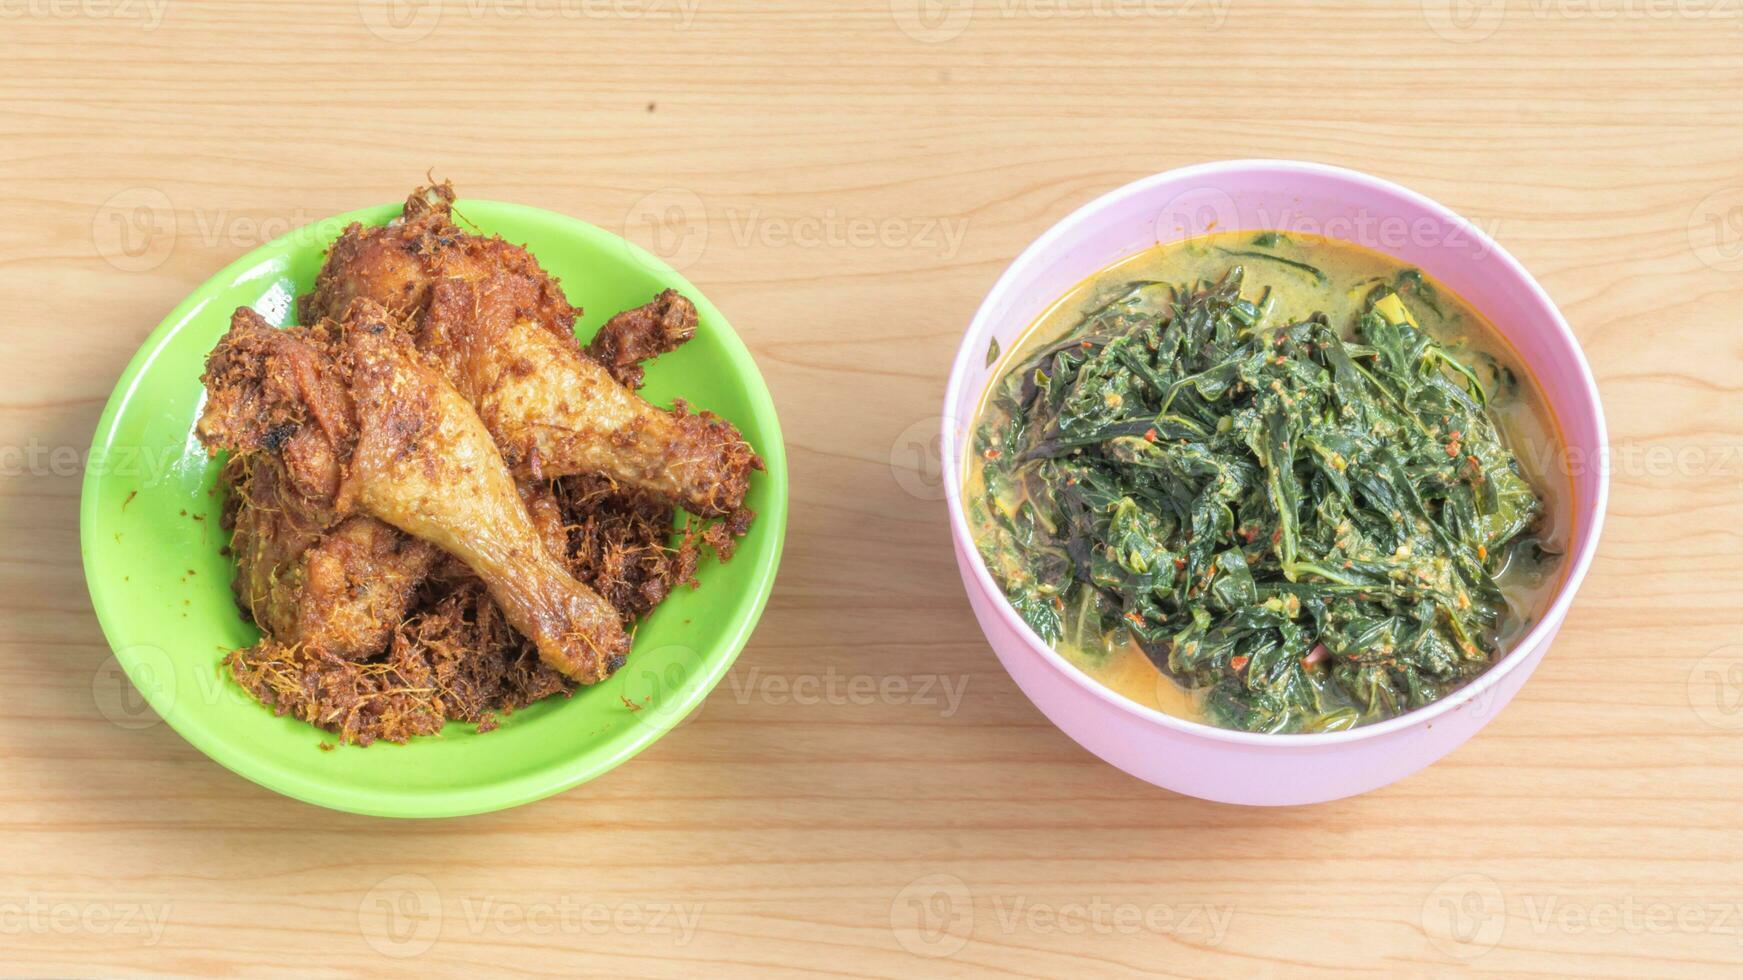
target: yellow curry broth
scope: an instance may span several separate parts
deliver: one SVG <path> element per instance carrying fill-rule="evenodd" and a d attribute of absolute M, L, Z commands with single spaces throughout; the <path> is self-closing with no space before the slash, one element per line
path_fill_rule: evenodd
<path fill-rule="evenodd" d="M 1257 299 L 1269 288 L 1275 306 L 1266 322 L 1274 326 L 1300 321 L 1320 311 L 1347 337 L 1375 284 L 1390 283 L 1413 267 L 1366 248 L 1319 236 L 1295 233 L 1266 236 L 1262 252 L 1312 265 L 1324 274 L 1324 283 L 1308 271 L 1267 259 L 1229 253 L 1255 251 L 1255 231 L 1217 233 L 1153 248 L 1114 265 L 1085 280 L 1049 307 L 1006 354 L 994 379 L 1002 379 L 1010 367 L 1074 330 L 1086 315 L 1137 281 L 1151 280 L 1189 287 L 1196 280 L 1218 281 L 1234 264 L 1244 268 L 1243 296 Z M 1545 514 L 1536 532 L 1550 552 L 1564 553 L 1571 536 L 1571 483 L 1558 461 L 1559 434 L 1541 389 L 1494 326 L 1461 299 L 1425 276 L 1436 302 L 1408 301 L 1409 312 L 1424 330 L 1469 364 L 1490 357 L 1518 379 L 1510 388 L 1492 386 L 1490 412 L 1532 486 L 1544 499 Z M 1187 690 L 1157 669 L 1134 643 L 1113 651 L 1060 650 L 1097 681 L 1135 702 L 1186 719 L 1202 721 L 1202 691 Z M 1561 582 L 1560 568 L 1550 574 L 1509 567 L 1496 576 L 1511 612 L 1496 639 L 1503 654 L 1544 612 Z M 984 460 L 969 452 L 963 488 L 967 499 L 981 499 L 985 493 Z M 988 398 L 997 381 L 984 393 L 975 426 L 1000 419 Z M 989 530 L 969 508 L 971 530 L 979 541 Z"/>

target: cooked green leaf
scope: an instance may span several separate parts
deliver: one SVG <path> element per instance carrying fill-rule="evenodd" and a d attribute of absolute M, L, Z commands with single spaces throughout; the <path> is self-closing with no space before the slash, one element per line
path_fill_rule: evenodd
<path fill-rule="evenodd" d="M 1243 269 L 1237 264 L 1219 282 L 1182 286 L 1140 282 L 1093 310 L 1067 336 L 1023 359 L 998 381 L 974 445 L 985 461 L 980 549 L 1019 614 L 1045 640 L 1091 661 L 1134 643 L 1166 675 L 1204 693 L 1203 708 L 1211 722 L 1252 732 L 1327 731 L 1379 720 L 1433 701 L 1485 670 L 1497 653 L 1497 635 L 1510 611 L 1494 577 L 1503 570 L 1545 560 L 1533 531 L 1544 508 L 1491 417 L 1481 377 L 1509 378 L 1490 364 L 1477 372 L 1418 327 L 1405 300 L 1433 301 L 1432 287 L 1418 274 L 1375 288 L 1346 338 L 1321 314 L 1284 326 L 1270 324 L 1271 302 L 1242 298 Z M 1273 255 L 1250 253 L 1315 273 L 1318 269 Z"/>

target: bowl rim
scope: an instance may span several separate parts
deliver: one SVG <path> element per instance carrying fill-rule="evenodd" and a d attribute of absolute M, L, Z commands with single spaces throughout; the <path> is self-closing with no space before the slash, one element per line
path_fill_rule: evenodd
<path fill-rule="evenodd" d="M 178 699 L 164 708 L 148 697 L 147 701 L 169 727 L 208 758 L 249 781 L 281 795 L 324 808 L 376 817 L 435 819 L 491 812 L 528 804 L 588 782 L 618 767 L 678 726 L 716 688 L 757 627 L 772 592 L 784 548 L 790 492 L 783 434 L 773 398 L 751 353 L 725 316 L 694 284 L 658 256 L 611 231 L 569 215 L 530 205 L 479 198 L 460 198 L 455 207 L 467 209 L 466 221 L 483 214 L 540 224 L 580 239 L 603 239 L 692 299 L 703 317 L 715 327 L 732 365 L 739 366 L 750 411 L 766 434 L 759 452 L 766 467 L 758 478 L 769 481 L 769 502 L 756 519 L 774 541 L 750 572 L 752 600 L 735 625 L 675 692 L 659 723 L 625 726 L 558 763 L 515 774 L 498 782 L 465 785 L 418 793 L 337 786 L 294 769 L 260 765 L 258 755 L 245 752 L 212 728 L 191 719 L 190 699 Z M 93 453 L 116 438 L 116 427 L 150 367 L 169 341 L 209 304 L 208 287 L 233 282 L 293 248 L 328 247 L 328 228 L 336 235 L 351 223 L 382 224 L 398 212 L 401 201 L 359 208 L 309 222 L 243 254 L 197 284 L 142 341 L 117 380 L 96 423 L 92 439 Z M 94 612 L 107 644 L 132 683 L 146 695 L 135 659 L 123 655 L 121 621 L 125 617 L 92 570 L 102 542 L 95 541 L 100 473 L 88 467 L 81 481 L 79 510 L 81 563 Z"/>
<path fill-rule="evenodd" d="M 941 451 L 946 498 L 953 540 L 1002 622 L 1024 641 L 1026 647 L 1078 686 L 1125 714 L 1186 735 L 1232 744 L 1277 749 L 1309 749 L 1364 742 L 1427 723 L 1484 697 L 1543 646 L 1559 628 L 1595 556 L 1606 512 L 1609 487 L 1608 431 L 1596 383 L 1583 349 L 1556 304 L 1522 264 L 1474 223 L 1428 197 L 1392 181 L 1352 169 L 1313 162 L 1282 159 L 1248 158 L 1199 163 L 1170 169 L 1128 183 L 1094 198 L 1055 223 L 1021 252 L 1003 272 L 975 312 L 953 362 L 943 405 Z M 958 446 L 953 419 L 976 350 L 984 350 L 986 336 L 995 325 L 993 309 L 999 299 L 1032 272 L 1047 266 L 1042 253 L 1089 217 L 1115 209 L 1160 184 L 1214 177 L 1236 171 L 1265 173 L 1278 178 L 1309 175 L 1400 198 L 1471 237 L 1486 257 L 1496 257 L 1506 271 L 1517 277 L 1550 315 L 1549 323 L 1574 354 L 1580 398 L 1590 406 L 1599 451 L 1606 456 L 1599 468 L 1589 533 L 1577 550 L 1564 581 L 1544 614 L 1497 663 L 1462 688 L 1433 703 L 1374 724 L 1336 732 L 1310 733 L 1251 733 L 1176 717 L 1136 702 L 1099 683 L 1047 644 L 1017 615 L 988 570 L 968 528 L 961 493 L 962 446 Z"/>

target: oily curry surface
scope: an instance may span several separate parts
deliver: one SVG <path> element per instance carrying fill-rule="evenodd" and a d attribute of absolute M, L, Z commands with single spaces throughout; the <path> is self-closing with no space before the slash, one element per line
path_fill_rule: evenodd
<path fill-rule="evenodd" d="M 1364 248 L 1303 234 L 1235 232 L 1210 235 L 1150 250 L 1093 276 L 1043 314 L 1007 358 L 981 407 L 964 480 L 969 521 L 986 564 L 1030 627 L 1095 679 L 1136 702 L 1186 718 L 1248 731 L 1329 731 L 1383 720 L 1440 698 L 1486 670 L 1540 616 L 1555 592 L 1569 531 L 1568 480 L 1557 464 L 1558 436 L 1542 395 L 1491 324 L 1419 271 Z"/>

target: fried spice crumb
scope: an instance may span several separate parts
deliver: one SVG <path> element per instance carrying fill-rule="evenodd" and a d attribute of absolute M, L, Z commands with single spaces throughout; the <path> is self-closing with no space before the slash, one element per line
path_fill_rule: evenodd
<path fill-rule="evenodd" d="M 475 724 L 478 734 L 496 729 L 502 716 L 555 694 L 571 695 L 575 685 L 542 662 L 534 647 L 510 627 L 481 583 L 458 564 L 452 573 L 436 573 L 425 583 L 382 654 L 362 661 L 347 660 L 265 638 L 254 647 L 229 653 L 223 662 L 237 682 L 278 715 L 292 715 L 336 734 L 342 744 L 368 745 L 378 740 L 402 743 L 415 736 L 436 734 L 450 720 Z M 567 564 L 574 575 L 612 602 L 630 623 L 648 614 L 679 584 L 694 586 L 697 566 L 709 552 L 726 561 L 753 518 L 747 510 L 714 521 L 690 517 L 678 528 L 675 510 L 648 497 L 621 490 L 600 477 L 573 476 L 550 482 L 567 537 Z"/>

